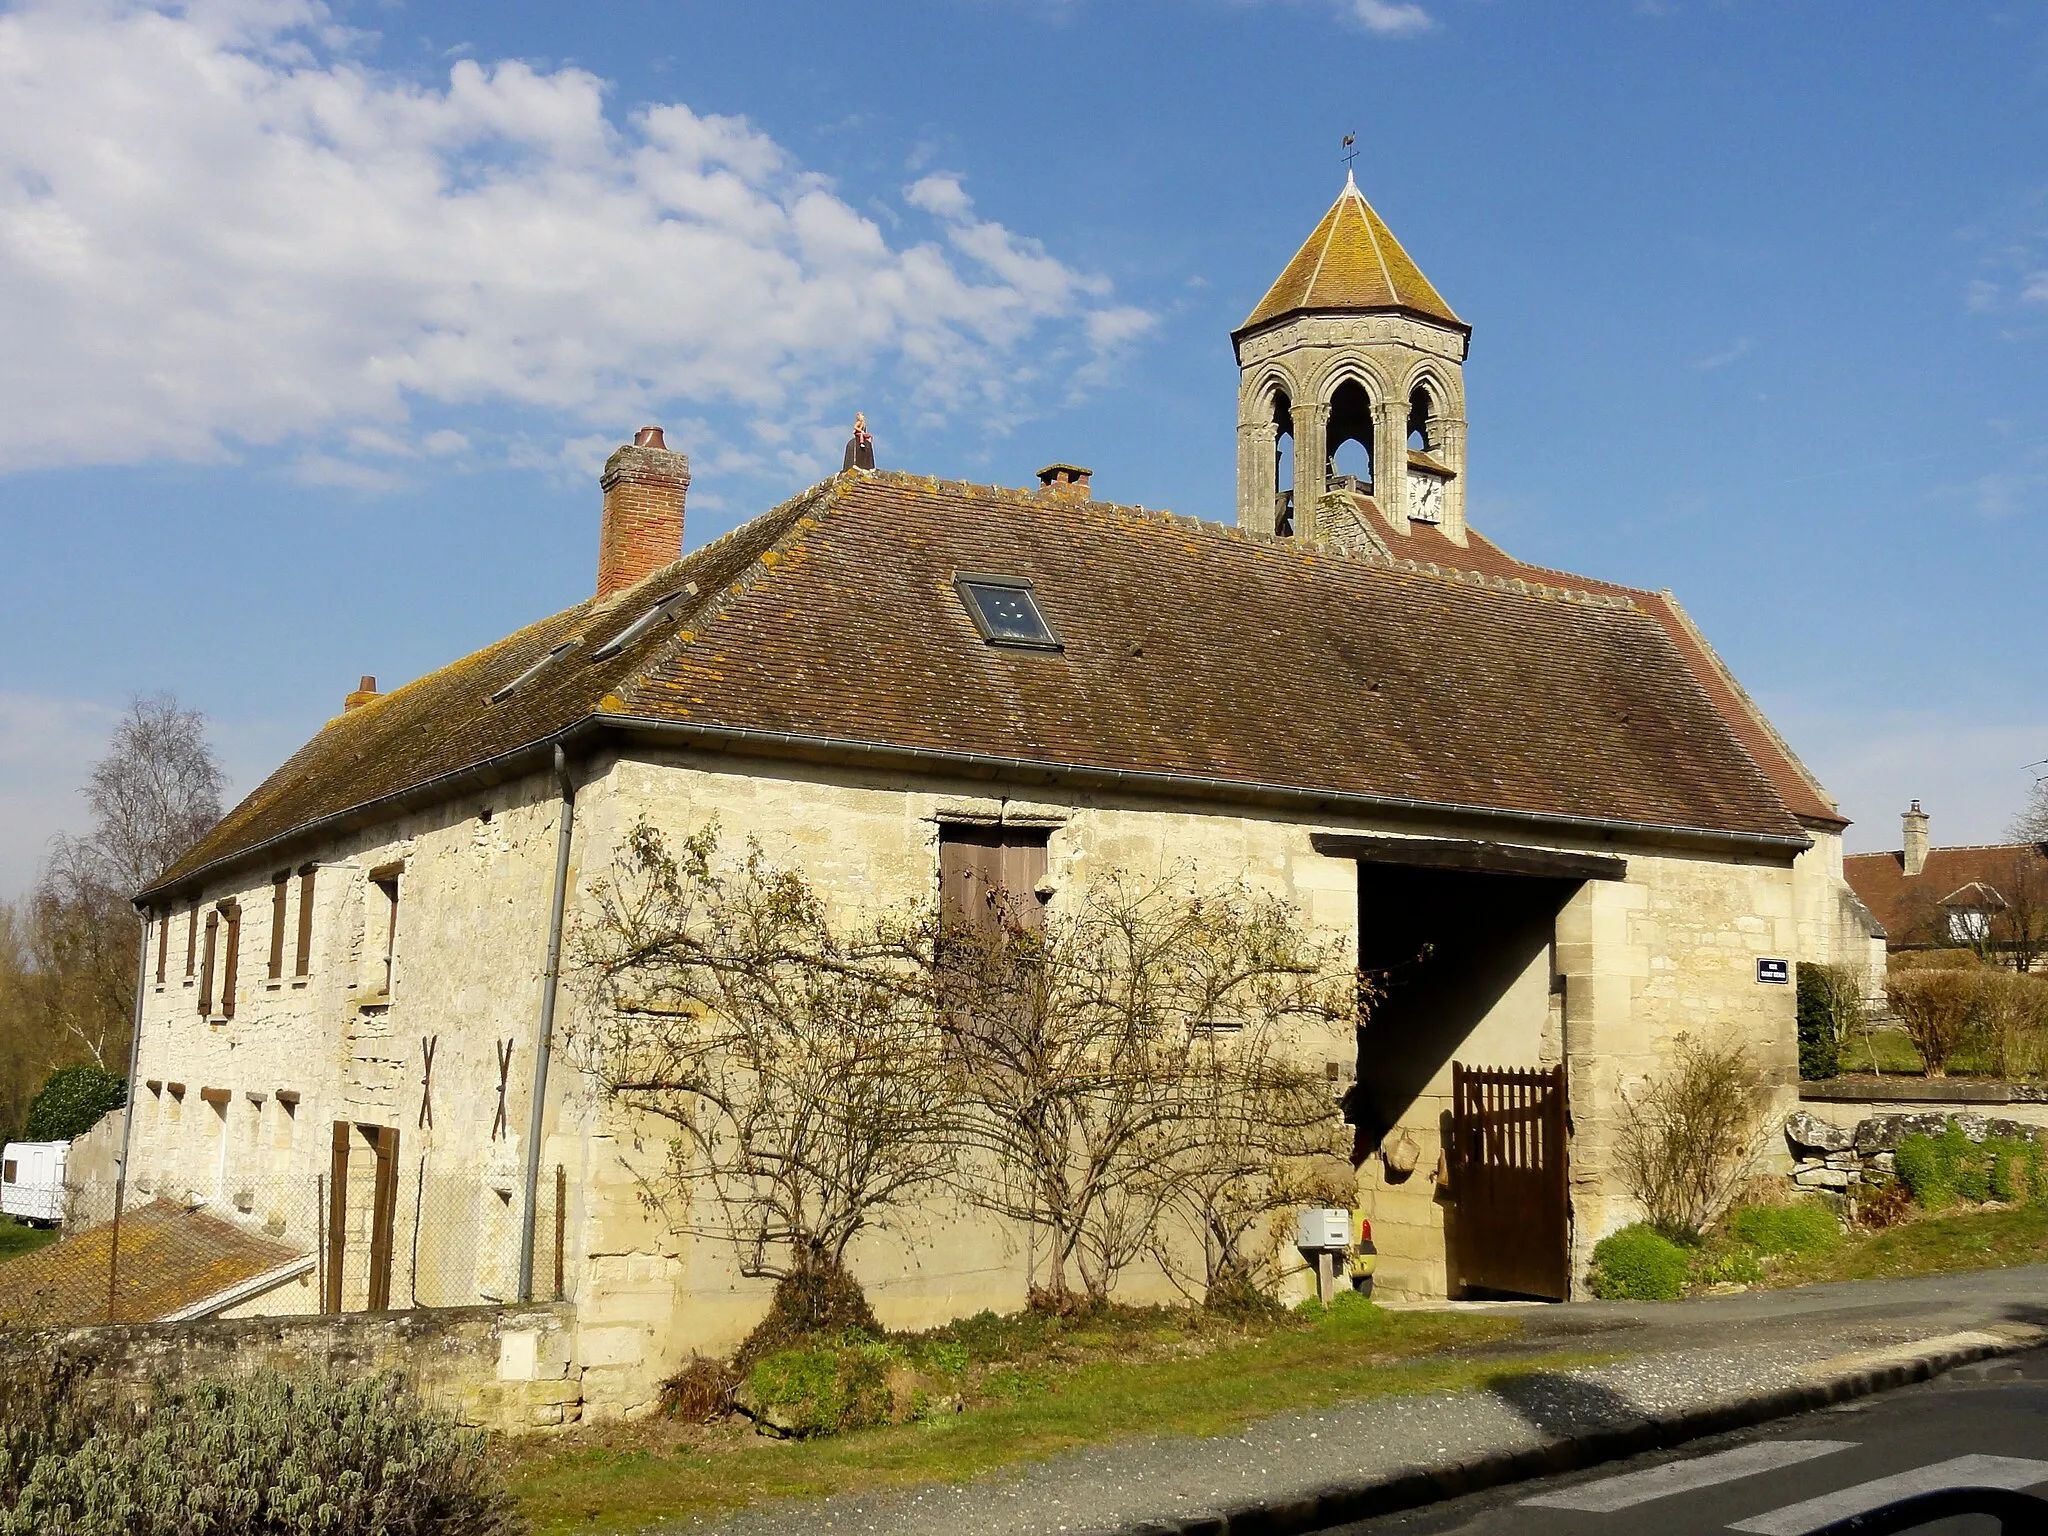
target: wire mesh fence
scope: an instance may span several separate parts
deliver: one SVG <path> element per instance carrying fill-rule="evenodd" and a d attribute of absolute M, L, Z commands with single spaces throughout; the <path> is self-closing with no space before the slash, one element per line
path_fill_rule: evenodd
<path fill-rule="evenodd" d="M 133 1190 L 117 1222 L 96 1209 L 68 1223 L 59 1240 L 0 1262 L 0 1328 L 172 1320 L 219 1315 L 277 1315 L 439 1308 L 571 1297 L 567 1247 L 571 1192 L 562 1166 L 543 1167 L 534 1194 L 530 1249 L 521 1244 L 526 1227 L 524 1170 L 439 1169 L 432 1154 L 400 1164 L 369 1138 L 364 1147 L 336 1148 L 328 1171 L 215 1194 L 159 1187 Z M 530 1268 L 522 1275 L 521 1255 L 531 1253 Z"/>

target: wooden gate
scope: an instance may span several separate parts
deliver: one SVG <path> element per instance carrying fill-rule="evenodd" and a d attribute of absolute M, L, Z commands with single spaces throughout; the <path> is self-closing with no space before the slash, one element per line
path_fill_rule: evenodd
<path fill-rule="evenodd" d="M 1565 1068 L 1537 1069 L 1477 1068 L 1454 1062 L 1450 1172 L 1455 1203 L 1455 1231 L 1451 1254 L 1453 1294 L 1476 1290 L 1564 1300 L 1569 1294 L 1568 1121 Z"/>

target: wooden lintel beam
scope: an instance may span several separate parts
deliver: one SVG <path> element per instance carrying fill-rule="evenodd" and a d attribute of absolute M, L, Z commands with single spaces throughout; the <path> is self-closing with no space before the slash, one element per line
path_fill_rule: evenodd
<path fill-rule="evenodd" d="M 1315 833 L 1310 840 L 1317 853 L 1369 863 L 1563 880 L 1622 880 L 1626 877 L 1627 859 L 1614 855 L 1567 852 L 1483 841 L 1353 834 Z"/>

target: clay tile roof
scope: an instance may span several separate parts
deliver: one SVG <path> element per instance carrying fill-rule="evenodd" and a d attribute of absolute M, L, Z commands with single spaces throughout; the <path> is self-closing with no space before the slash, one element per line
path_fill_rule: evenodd
<path fill-rule="evenodd" d="M 1409 534 L 1402 535 L 1376 516 L 1371 527 L 1393 558 L 1579 593 L 1624 597 L 1663 625 L 1686 663 L 1731 730 L 1776 789 L 1788 810 L 1805 822 L 1838 827 L 1849 825 L 1828 793 L 1757 706 L 1671 593 L 1644 590 L 1533 565 L 1517 559 L 1469 528 L 1465 546 L 1459 546 L 1432 524 L 1412 524 Z"/>
<path fill-rule="evenodd" d="M 2048 895 L 2048 845 L 2019 843 L 1930 848 L 1920 875 L 1907 877 L 1901 850 L 1845 856 L 1844 877 L 1861 900 L 1873 911 L 1895 943 L 1940 942 L 1945 931 L 1939 913 L 1945 907 L 1999 910 L 2018 899 L 2038 906 Z"/>
<path fill-rule="evenodd" d="M 160 892 L 319 820 L 545 741 L 588 717 L 867 749 L 980 755 L 1087 772 L 1180 776 L 1267 790 L 1365 796 L 1423 805 L 1796 840 L 1801 832 L 1660 618 L 1622 600 L 1582 601 L 1495 589 L 1468 577 L 1425 574 L 1135 508 L 886 473 L 840 475 L 605 604 L 585 603 L 333 721 L 157 884 Z M 1027 577 L 1065 644 L 1061 652 L 1021 652 L 983 644 L 952 583 L 960 570 Z M 617 657 L 592 659 L 604 641 L 669 596 L 661 621 Z M 499 704 L 489 696 L 565 641 L 578 642 Z"/>
<path fill-rule="evenodd" d="M 1348 176 L 1344 191 L 1237 332 L 1238 337 L 1266 323 L 1296 312 L 1403 310 L 1464 330 L 1469 330 L 1430 283 Z"/>

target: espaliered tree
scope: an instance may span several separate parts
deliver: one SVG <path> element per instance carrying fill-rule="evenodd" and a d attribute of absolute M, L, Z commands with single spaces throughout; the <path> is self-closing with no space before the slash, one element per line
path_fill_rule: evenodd
<path fill-rule="evenodd" d="M 1356 1017 L 1357 976 L 1339 965 L 1334 944 L 1306 937 L 1296 908 L 1241 886 L 1203 891 L 1180 879 L 1140 880 L 1111 871 L 1031 926 L 999 910 L 993 922 L 945 935 L 939 953 L 947 1002 L 943 1017 L 964 1068 L 960 1137 L 977 1155 L 960 1163 L 959 1192 L 972 1203 L 1040 1230 L 1047 1239 L 1040 1300 L 1060 1308 L 1107 1298 L 1124 1270 L 1146 1253 L 1172 1255 L 1162 1227 L 1176 1218 L 1199 1242 L 1206 1287 L 1239 1286 L 1258 1266 L 1246 1243 L 1263 1219 L 1298 1199 L 1303 1162 L 1341 1149 L 1343 1126 L 1321 1061 L 1306 1062 L 1286 1038 L 1304 1025 L 1327 1031 Z"/>
<path fill-rule="evenodd" d="M 607 1096 L 667 1121 L 674 1132 L 664 1200 L 678 1229 L 729 1240 L 747 1275 L 783 1279 L 843 1270 L 847 1248 L 859 1234 L 937 1183 L 952 1156 L 953 1081 L 929 1007 L 917 924 L 880 918 L 851 931 L 834 927 L 818 894 L 800 872 L 775 866 L 752 844 L 738 861 L 721 861 L 718 827 L 710 824 L 672 849 L 659 831 L 642 821 L 629 835 L 618 869 L 596 889 L 596 917 L 580 927 L 576 947 L 592 1002 L 578 1040 L 586 1064 Z"/>
<path fill-rule="evenodd" d="M 773 1278 L 842 1277 L 852 1242 L 947 1188 L 967 1203 L 1034 1228 L 1042 1240 L 1038 1300 L 1061 1309 L 1108 1297 L 1122 1272 L 1149 1253 L 1211 1294 L 1236 1293 L 1267 1276 L 1272 1218 L 1326 1185 L 1346 1138 L 1326 1065 L 1368 994 L 1331 941 L 1308 938 L 1293 906 L 1238 886 L 1202 892 L 1190 881 L 1101 876 L 1032 923 L 1003 906 L 948 920 L 936 899 L 886 911 L 838 916 L 800 871 L 775 865 L 756 845 L 728 859 L 714 823 L 673 846 L 645 822 L 635 827 L 574 940 L 586 1003 L 576 1034 L 584 1065 L 610 1100 L 653 1114 L 673 1127 L 672 1154 L 657 1192 L 677 1229 L 731 1241 L 744 1274 Z M 1304 1055 L 1295 1034 L 1319 1030 L 1323 1048 Z"/>

